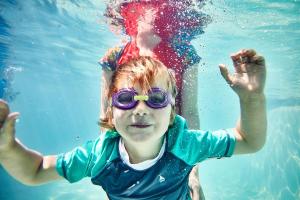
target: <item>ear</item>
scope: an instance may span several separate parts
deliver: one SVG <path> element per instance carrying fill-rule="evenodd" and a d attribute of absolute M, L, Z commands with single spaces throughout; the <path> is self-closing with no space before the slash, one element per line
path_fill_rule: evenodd
<path fill-rule="evenodd" d="M 111 123 L 114 128 L 116 124 L 116 121 L 114 117 L 112 115 L 111 121 L 112 119 Z"/>
<path fill-rule="evenodd" d="M 108 118 L 111 120 L 110 122 L 112 126 L 115 126 L 115 121 L 113 113 L 113 107 L 110 105 L 107 110 L 107 114 Z"/>

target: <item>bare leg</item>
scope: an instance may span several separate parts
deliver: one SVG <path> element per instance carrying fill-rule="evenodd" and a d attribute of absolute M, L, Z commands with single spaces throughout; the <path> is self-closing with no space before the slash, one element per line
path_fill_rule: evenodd
<path fill-rule="evenodd" d="M 197 166 L 195 166 L 192 170 L 189 176 L 189 184 L 190 192 L 192 199 L 193 200 L 205 200 L 204 194 L 202 188 L 200 184 L 199 177 L 199 170 L 198 172 L 199 167 Z"/>
<path fill-rule="evenodd" d="M 191 129 L 200 129 L 200 119 L 198 111 L 198 66 L 189 66 L 191 67 L 187 69 L 183 75 L 182 101 L 182 113 L 183 117 L 187 120 L 188 126 Z M 199 177 L 198 166 L 195 166 L 191 172 L 189 176 L 189 186 L 192 199 L 193 200 L 204 200 L 205 198 L 200 184 Z"/>
<path fill-rule="evenodd" d="M 182 112 L 182 116 L 187 120 L 188 128 L 190 129 L 194 129 L 199 130 L 200 128 L 200 118 L 198 108 L 199 101 L 198 96 L 198 66 L 191 66 L 184 72 L 183 76 L 182 95 L 182 109 L 181 107 Z"/>

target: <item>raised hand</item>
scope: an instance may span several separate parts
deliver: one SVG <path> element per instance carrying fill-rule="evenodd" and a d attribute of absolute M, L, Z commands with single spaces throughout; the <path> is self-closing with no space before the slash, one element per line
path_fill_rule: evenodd
<path fill-rule="evenodd" d="M 221 73 L 223 77 L 230 86 L 238 95 L 242 100 L 251 97 L 263 94 L 265 84 L 266 76 L 266 70 L 265 61 L 264 57 L 259 55 L 252 49 L 244 49 L 232 55 L 231 56 L 235 70 L 235 73 L 231 74 L 223 63 L 219 65 Z"/>
<path fill-rule="evenodd" d="M 9 108 L 6 102 L 0 99 L 0 154 L 2 150 L 3 151 L 8 150 L 13 144 L 15 140 L 15 123 L 16 119 L 19 115 L 19 113 L 10 113 Z"/>

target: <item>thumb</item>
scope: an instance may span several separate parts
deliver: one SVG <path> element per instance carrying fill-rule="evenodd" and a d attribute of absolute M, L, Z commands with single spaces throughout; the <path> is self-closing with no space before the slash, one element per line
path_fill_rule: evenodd
<path fill-rule="evenodd" d="M 6 119 L 9 114 L 10 113 L 8 104 L 4 101 L 5 100 L 0 99 L 0 128 L 2 127 Z"/>
<path fill-rule="evenodd" d="M 219 67 L 221 74 L 225 80 L 229 85 L 232 85 L 233 83 L 233 81 L 227 68 L 224 64 L 219 64 Z"/>

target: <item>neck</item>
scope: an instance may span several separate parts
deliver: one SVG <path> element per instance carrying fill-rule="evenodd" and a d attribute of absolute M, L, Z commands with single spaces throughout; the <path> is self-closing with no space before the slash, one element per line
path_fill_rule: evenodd
<path fill-rule="evenodd" d="M 140 52 L 140 56 L 148 56 L 153 57 L 154 55 L 152 50 L 148 49 L 146 49 L 139 47 Z"/>
<path fill-rule="evenodd" d="M 158 36 L 156 37 L 152 36 L 154 37 L 150 39 L 146 39 L 142 37 L 138 36 L 132 40 L 136 43 L 136 44 L 139 49 L 139 54 L 142 56 L 152 56 L 154 55 L 153 51 L 156 46 L 161 42 L 161 40 Z"/>
<path fill-rule="evenodd" d="M 163 144 L 164 138 L 165 137 L 161 137 L 160 139 L 155 141 L 139 142 L 134 143 L 130 142 L 127 141 L 123 139 L 124 141 L 124 145 L 129 156 L 130 160 L 131 163 L 135 164 L 140 163 L 147 160 L 153 159 L 158 155 Z"/>

